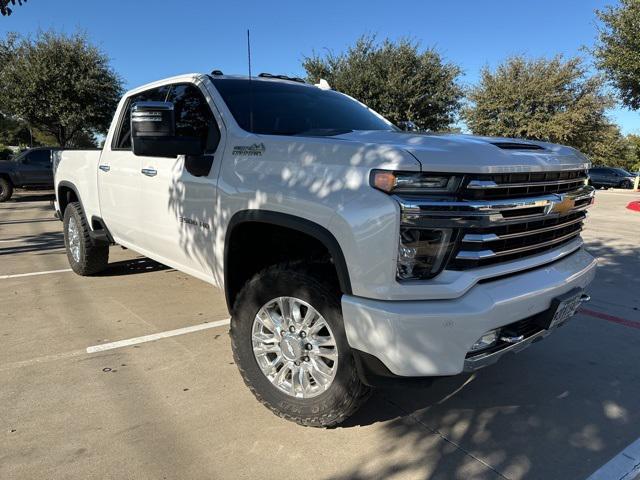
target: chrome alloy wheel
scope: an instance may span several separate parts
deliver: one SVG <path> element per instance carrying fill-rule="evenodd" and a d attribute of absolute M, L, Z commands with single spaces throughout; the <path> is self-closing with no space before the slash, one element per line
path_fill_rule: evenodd
<path fill-rule="evenodd" d="M 329 388 L 336 375 L 338 363 L 338 352 L 335 338 L 327 322 L 317 310 L 302 300 L 292 297 L 278 297 L 268 302 L 260 309 L 255 317 L 252 328 L 252 339 L 253 353 L 260 368 L 269 381 L 281 391 L 295 398 L 311 398 L 321 394 Z"/>
<path fill-rule="evenodd" d="M 80 234 L 77 222 L 75 216 L 70 216 L 68 223 L 68 232 L 67 230 L 68 237 L 69 249 L 73 258 L 76 263 L 80 262 Z"/>

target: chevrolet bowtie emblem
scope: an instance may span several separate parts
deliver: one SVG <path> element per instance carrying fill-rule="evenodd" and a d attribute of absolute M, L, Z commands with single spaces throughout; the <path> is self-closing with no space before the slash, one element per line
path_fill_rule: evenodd
<path fill-rule="evenodd" d="M 550 213 L 554 213 L 563 214 L 568 212 L 572 210 L 575 206 L 575 201 L 573 198 L 565 197 L 561 197 L 559 202 L 553 203 Z"/>

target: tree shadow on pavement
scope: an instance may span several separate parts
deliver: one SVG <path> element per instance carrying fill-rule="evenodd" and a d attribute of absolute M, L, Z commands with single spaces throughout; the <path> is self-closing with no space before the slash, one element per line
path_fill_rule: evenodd
<path fill-rule="evenodd" d="M 54 250 L 64 248 L 64 238 L 62 232 L 50 232 L 34 235 L 19 236 L 14 238 L 3 239 L 3 243 L 0 243 L 0 256 L 5 255 Z"/>
<path fill-rule="evenodd" d="M 39 202 L 51 202 L 55 200 L 55 194 L 48 190 L 42 192 L 34 191 L 30 191 L 26 193 L 17 194 L 10 199 L 9 203 Z"/>
<path fill-rule="evenodd" d="M 377 390 L 369 403 L 344 424 L 342 428 L 379 426 L 387 440 L 356 467 L 331 478 L 364 480 L 397 476 L 402 477 L 435 479 L 446 478 L 578 479 L 587 477 L 637 438 L 640 433 L 640 374 L 636 367 L 640 361 L 640 330 L 580 314 L 543 341 L 516 355 L 508 355 L 495 365 L 472 374 L 436 379 L 431 387 L 424 389 L 404 388 Z M 621 315 L 626 312 L 627 318 L 640 324 L 640 313 L 637 308 L 640 300 L 640 253 L 637 246 L 611 246 L 609 242 L 592 241 L 586 246 L 600 261 L 598 276 L 589 290 L 594 302 L 589 307 L 608 314 Z"/>

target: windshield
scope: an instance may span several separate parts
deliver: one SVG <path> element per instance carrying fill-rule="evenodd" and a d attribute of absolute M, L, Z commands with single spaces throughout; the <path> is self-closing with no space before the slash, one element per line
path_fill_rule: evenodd
<path fill-rule="evenodd" d="M 294 83 L 258 80 L 251 82 L 247 79 L 234 79 L 212 78 L 213 82 L 240 127 L 247 131 L 259 134 L 278 135 L 298 135 L 321 136 L 336 135 L 356 130 L 397 130 L 394 126 L 384 120 L 364 106 L 346 96 L 336 92 Z M 253 106 L 253 129 L 250 123 L 251 102 Z"/>

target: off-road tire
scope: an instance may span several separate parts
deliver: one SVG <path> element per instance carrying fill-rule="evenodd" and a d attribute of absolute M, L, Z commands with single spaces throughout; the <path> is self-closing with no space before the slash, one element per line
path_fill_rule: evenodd
<path fill-rule="evenodd" d="M 295 264 L 285 263 L 269 267 L 258 273 L 243 287 L 236 300 L 231 322 L 230 334 L 234 358 L 244 382 L 258 400 L 276 415 L 304 426 L 327 427 L 338 425 L 354 413 L 369 398 L 370 388 L 363 384 L 358 376 L 352 353 L 348 344 L 344 328 L 340 303 L 340 293 L 328 280 L 322 264 Z M 263 373 L 254 356 L 252 344 L 252 327 L 255 316 L 262 306 L 271 300 L 281 296 L 296 297 L 310 304 L 322 315 L 329 325 L 335 338 L 339 356 L 336 375 L 332 383 L 326 391 L 315 397 L 304 399 L 291 397 L 273 385 Z"/>
<path fill-rule="evenodd" d="M 8 201 L 12 197 L 13 191 L 13 184 L 8 179 L 4 178 L 0 178 L 0 203 Z"/>
<path fill-rule="evenodd" d="M 101 272 L 107 267 L 108 263 L 109 247 L 101 245 L 94 245 L 89 234 L 90 231 L 86 217 L 79 202 L 72 202 L 66 207 L 63 220 L 65 245 L 68 261 L 73 271 L 79 275 L 84 276 L 92 275 Z M 79 229 L 80 239 L 80 250 L 79 261 L 75 260 L 70 250 L 69 227 L 69 221 L 73 216 Z"/>

